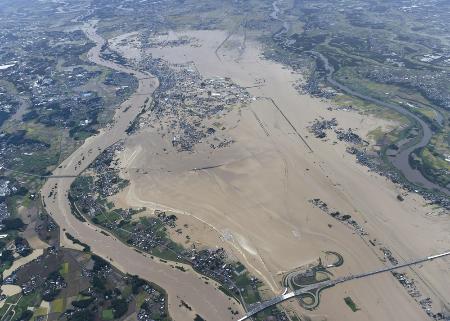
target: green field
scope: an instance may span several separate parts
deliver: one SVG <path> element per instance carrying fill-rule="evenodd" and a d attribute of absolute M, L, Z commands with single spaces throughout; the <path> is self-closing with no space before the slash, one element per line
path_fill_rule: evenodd
<path fill-rule="evenodd" d="M 355 312 L 359 310 L 360 310 L 354 302 L 351 297 L 346 297 L 345 296 L 344 301 L 349 308 L 354 312 Z"/>

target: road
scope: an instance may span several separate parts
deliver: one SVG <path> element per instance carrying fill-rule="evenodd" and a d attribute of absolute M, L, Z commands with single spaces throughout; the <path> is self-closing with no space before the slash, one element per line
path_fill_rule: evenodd
<path fill-rule="evenodd" d="M 10 305 L 9 306 L 6 311 L 4 315 L 2 316 L 0 316 L 0 321 L 6 321 L 10 320 L 14 317 L 16 313 L 15 308 L 22 298 L 22 295 L 20 295 L 20 296 L 16 302 L 14 303 L 6 303 Z M 12 314 L 9 314 L 9 312 L 12 307 Z"/>
<path fill-rule="evenodd" d="M 372 271 L 359 274 L 342 277 L 334 280 L 329 280 L 306 286 L 300 289 L 281 295 L 275 297 L 269 300 L 263 302 L 256 307 L 251 310 L 247 312 L 248 313 L 237 321 L 243 321 L 264 310 L 271 306 L 275 305 L 292 298 L 304 294 L 309 293 L 316 289 L 319 289 L 329 287 L 356 279 L 359 279 L 390 271 L 409 266 L 418 264 L 440 258 L 450 255 L 450 251 L 443 253 L 415 260 L 402 264 L 396 266 L 388 267 Z"/>
<path fill-rule="evenodd" d="M 416 115 L 408 110 L 400 106 L 386 102 L 380 100 L 360 93 L 340 83 L 333 78 L 334 68 L 329 63 L 327 58 L 320 53 L 314 51 L 310 51 L 314 56 L 322 61 L 327 74 L 326 78 L 329 83 L 341 91 L 350 95 L 375 104 L 395 111 L 415 121 L 421 128 L 420 138 L 412 144 L 406 142 L 403 146 L 399 146 L 401 151 L 394 156 L 390 158 L 391 163 L 400 171 L 407 180 L 414 184 L 430 189 L 435 189 L 450 196 L 450 190 L 440 186 L 430 181 L 418 170 L 413 168 L 409 163 L 409 155 L 415 150 L 427 146 L 432 137 L 433 133 L 430 127 L 426 122 Z"/>
<path fill-rule="evenodd" d="M 400 151 L 394 157 L 390 157 L 390 161 L 403 175 L 407 180 L 414 184 L 430 189 L 435 189 L 447 195 L 450 195 L 450 190 L 430 181 L 418 170 L 410 166 L 409 161 L 409 155 L 415 150 L 427 146 L 432 137 L 433 133 L 429 125 L 419 117 L 405 108 L 398 105 L 385 102 L 380 100 L 360 93 L 335 80 L 333 77 L 335 70 L 329 63 L 328 59 L 320 53 L 311 50 L 310 53 L 323 62 L 327 74 L 326 79 L 330 84 L 341 91 L 350 95 L 389 109 L 393 110 L 415 121 L 420 126 L 421 130 L 420 139 L 413 143 L 407 142 L 402 146 L 400 146 Z M 280 0 L 275 0 L 272 4 L 273 10 L 269 16 L 273 19 L 279 21 L 282 25 L 281 29 L 272 36 L 276 38 L 288 32 L 290 28 L 289 23 L 281 17 L 279 6 Z M 438 113 L 438 118 L 442 116 Z"/>
<path fill-rule="evenodd" d="M 159 285 L 167 291 L 169 312 L 171 317 L 174 321 L 184 321 L 197 313 L 203 318 L 209 321 L 236 320 L 230 309 L 242 313 L 243 309 L 237 301 L 231 299 L 218 289 L 218 285 L 210 280 L 207 284 L 200 274 L 194 272 L 192 268 L 186 266 L 186 273 L 176 268 L 171 267 L 174 263 L 165 263 L 156 258 L 137 252 L 108 233 L 102 234 L 100 228 L 86 222 L 81 222 L 72 215 L 68 198 L 70 187 L 75 178 L 87 168 L 103 150 L 126 136 L 126 129 L 139 113 L 148 97 L 159 85 L 158 80 L 151 75 L 101 58 L 100 54 L 101 48 L 106 41 L 98 35 L 93 24 L 86 24 L 83 28 L 84 33 L 97 44 L 86 54 L 89 60 L 99 65 L 135 76 L 139 83 L 136 92 L 117 108 L 112 124 L 96 135 L 89 138 L 54 170 L 53 175 L 60 178 L 56 180 L 47 180 L 41 191 L 42 201 L 48 212 L 60 227 L 62 245 L 73 246 L 71 241 L 67 240 L 65 232 L 69 233 L 82 242 L 89 244 L 93 252 L 108 260 L 119 269 L 125 272 L 138 275 L 143 278 Z M 181 304 L 181 300 L 191 307 L 191 311 Z"/>
<path fill-rule="evenodd" d="M 19 171 L 11 169 L 4 167 L 0 167 L 0 170 L 4 170 L 6 171 L 15 173 L 26 176 L 35 177 L 45 179 L 52 179 L 63 178 L 76 177 L 78 176 L 72 175 L 59 175 L 59 176 L 51 174 L 49 175 L 41 175 Z"/>

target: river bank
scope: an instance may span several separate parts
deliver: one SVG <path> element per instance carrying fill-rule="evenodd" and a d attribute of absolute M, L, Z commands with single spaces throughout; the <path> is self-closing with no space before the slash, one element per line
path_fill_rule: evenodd
<path fill-rule="evenodd" d="M 364 137 L 375 127 L 396 125 L 377 118 L 339 110 L 329 110 L 328 102 L 300 94 L 293 86 L 301 76 L 286 66 L 261 58 L 261 44 L 238 33 L 231 36 L 224 30 L 185 30 L 158 37 L 155 42 L 178 39 L 195 39 L 196 45 L 182 44 L 176 46 L 148 47 L 132 36 L 127 40 L 122 37 L 110 40 L 110 44 L 126 58 L 139 60 L 149 56 L 169 62 L 178 68 L 195 68 L 206 79 L 216 78 L 229 79 L 247 90 L 254 99 L 245 107 L 233 109 L 227 114 L 213 119 L 233 143 L 225 148 L 211 148 L 207 141 L 199 142 L 192 152 L 179 152 L 172 145 L 173 130 L 164 130 L 165 119 L 145 119 L 139 131 L 124 142 L 124 152 L 119 153 L 121 175 L 131 182 L 129 186 L 113 197 L 113 202 L 119 207 L 170 209 L 176 213 L 191 218 L 189 225 L 195 225 L 195 220 L 206 223 L 211 229 L 210 234 L 203 229 L 193 230 L 189 235 L 193 242 L 214 246 L 217 238 L 256 276 L 264 281 L 277 293 L 283 292 L 279 282 L 280 274 L 313 261 L 325 250 L 332 250 L 344 255 L 345 263 L 336 274 L 340 275 L 374 269 L 381 264 L 382 254 L 378 247 L 362 241 L 358 235 L 311 206 L 311 199 L 320 198 L 341 212 L 347 213 L 375 238 L 406 259 L 429 254 L 446 242 L 446 221 L 430 222 L 437 219 L 425 215 L 431 210 L 423 206 L 423 200 L 413 193 L 402 202 L 398 201 L 399 186 L 355 163 L 354 157 L 346 152 L 346 145 L 342 143 L 331 144 L 312 137 L 308 137 L 307 127 L 317 118 L 329 119 L 335 117 L 343 128 L 351 128 Z M 325 290 L 317 313 L 332 320 L 331 313 L 352 320 L 357 317 L 361 320 L 390 320 L 397 315 L 395 306 L 405 306 L 411 314 L 404 318 L 423 320 L 423 313 L 403 289 L 398 287 L 394 278 L 386 274 L 378 279 Z M 349 291 L 363 302 L 364 311 L 356 315 L 347 315 L 342 292 Z M 421 273 L 441 294 L 446 291 L 435 277 L 443 263 L 433 263 L 425 267 Z M 392 294 L 385 300 L 373 295 L 374 288 L 378 294 L 387 291 Z M 417 230 L 416 226 L 429 226 L 434 230 Z M 184 104 L 174 103 L 175 114 Z M 246 40 L 245 52 L 238 50 Z M 213 238 L 211 233 L 217 233 L 219 237 Z M 412 241 L 410 235 L 417 235 Z"/>
<path fill-rule="evenodd" d="M 417 137 L 400 142 L 398 150 L 392 151 L 386 159 L 393 167 L 397 169 L 406 180 L 412 184 L 431 191 L 435 190 L 445 195 L 450 196 L 450 190 L 431 181 L 421 173 L 421 171 L 411 166 L 410 161 L 410 155 L 415 151 L 428 145 L 433 135 L 432 129 L 425 121 L 415 114 L 401 106 L 383 101 L 360 93 L 339 82 L 332 77 L 335 71 L 333 67 L 325 56 L 318 52 L 314 51 L 307 51 L 306 54 L 310 54 L 320 61 L 320 65 L 324 67 L 326 81 L 333 87 L 346 94 L 394 111 L 410 119 L 411 123 L 416 124 L 420 129 Z M 290 28 L 289 22 L 282 17 L 284 13 L 280 8 L 280 0 L 272 1 L 272 11 L 269 15 L 271 19 L 275 20 L 282 24 L 281 28 L 277 32 L 272 35 L 272 37 L 276 43 L 280 42 L 283 36 L 289 32 Z"/>
<path fill-rule="evenodd" d="M 118 107 L 111 125 L 103 130 L 98 134 L 89 138 L 54 171 L 53 175 L 63 177 L 56 181 L 48 180 L 41 190 L 42 201 L 47 211 L 60 227 L 62 234 L 61 241 L 63 246 L 73 247 L 72 242 L 66 238 L 65 232 L 69 233 L 82 242 L 89 244 L 93 252 L 108 260 L 124 272 L 137 275 L 161 286 L 168 294 L 168 307 L 171 318 L 177 321 L 184 321 L 189 314 L 193 320 L 196 313 L 208 320 L 232 320 L 236 318 L 230 311 L 242 311 L 241 306 L 218 289 L 218 285 L 213 282 L 205 283 L 201 276 L 189 269 L 184 272 L 149 256 L 137 252 L 120 241 L 106 233 L 102 233 L 99 228 L 78 220 L 72 215 L 68 199 L 68 193 L 74 178 L 82 173 L 104 149 L 125 137 L 127 128 L 139 113 L 146 102 L 158 85 L 158 80 L 151 75 L 101 58 L 101 49 L 105 42 L 96 32 L 94 23 L 84 25 L 83 30 L 88 37 L 96 44 L 87 54 L 87 58 L 91 61 L 102 66 L 133 75 L 138 79 L 139 83 L 137 90 L 132 96 Z M 183 301 L 190 306 L 190 311 L 181 303 Z"/>

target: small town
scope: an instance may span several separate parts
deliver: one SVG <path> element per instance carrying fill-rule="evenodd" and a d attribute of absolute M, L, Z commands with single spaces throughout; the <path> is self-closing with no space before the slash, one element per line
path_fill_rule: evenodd
<path fill-rule="evenodd" d="M 212 149 L 225 147 L 232 143 L 231 139 L 220 133 L 225 129 L 221 127 L 219 118 L 225 115 L 233 108 L 241 108 L 250 102 L 251 98 L 248 92 L 235 84 L 228 78 L 203 79 L 193 64 L 186 64 L 172 65 L 160 59 L 149 59 L 147 65 L 141 66 L 158 77 L 160 84 L 153 96 L 153 102 L 149 112 L 140 117 L 139 128 L 144 128 L 150 126 L 156 127 L 159 133 L 171 137 L 173 146 L 179 151 L 191 151 L 195 145 L 201 142 L 207 142 Z"/>
<path fill-rule="evenodd" d="M 0 2 L 0 321 L 364 321 L 450 321 L 449 237 L 450 183 L 450 2 L 441 0 L 236 0 L 230 1 L 208 0 L 5 0 Z"/>

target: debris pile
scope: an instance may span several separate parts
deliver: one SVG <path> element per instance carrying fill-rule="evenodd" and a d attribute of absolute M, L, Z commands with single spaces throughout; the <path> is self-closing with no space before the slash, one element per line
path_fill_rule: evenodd
<path fill-rule="evenodd" d="M 315 138 L 324 138 L 327 136 L 326 131 L 335 128 L 338 124 L 336 118 L 332 118 L 331 120 L 327 120 L 323 119 L 319 120 L 320 119 L 315 119 L 313 123 L 309 128 L 309 131 L 314 134 Z"/>

